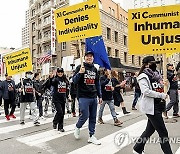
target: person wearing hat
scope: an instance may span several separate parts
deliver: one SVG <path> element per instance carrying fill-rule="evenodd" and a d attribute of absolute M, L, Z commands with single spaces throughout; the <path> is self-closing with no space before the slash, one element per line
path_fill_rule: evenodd
<path fill-rule="evenodd" d="M 162 117 L 162 111 L 164 111 L 165 100 L 168 96 L 168 95 L 164 93 L 163 86 L 162 78 L 160 74 L 156 69 L 159 62 L 160 61 L 155 61 L 154 57 L 152 56 L 148 56 L 143 59 L 143 64 L 139 72 L 139 75 L 137 79 L 142 93 L 141 94 L 139 101 L 141 111 L 145 113 L 148 119 L 147 125 L 145 130 L 140 137 L 136 143 L 133 148 L 133 153 L 136 154 L 143 154 L 144 149 L 146 142 L 156 130 L 158 134 L 160 139 L 161 148 L 164 154 L 172 154 L 171 146 L 170 146 L 168 138 L 168 132 Z"/>
<path fill-rule="evenodd" d="M 77 66 L 76 71 L 75 69 L 75 74 L 73 77 L 73 81 L 76 85 L 77 83 L 77 97 L 79 102 L 80 116 L 77 123 L 76 124 L 74 135 L 76 139 L 79 139 L 80 135 L 80 129 L 89 118 L 89 134 L 90 136 L 88 140 L 88 143 L 92 143 L 96 145 L 100 145 L 102 143 L 98 140 L 97 140 L 95 136 L 94 137 L 95 131 L 96 120 L 97 108 L 97 95 L 99 98 L 99 102 L 101 105 L 102 101 L 102 96 L 100 87 L 99 78 L 98 72 L 93 63 L 94 59 L 94 55 L 93 52 L 89 51 L 87 52 L 86 52 L 84 57 L 85 61 L 81 67 L 81 65 Z"/>
<path fill-rule="evenodd" d="M 16 116 L 14 114 L 16 106 L 15 104 L 15 100 L 16 92 L 15 83 L 12 79 L 12 76 L 10 76 L 7 74 L 5 74 L 6 80 L 3 81 L 0 86 L 1 92 L 2 92 L 2 96 L 4 100 L 4 106 L 5 116 L 8 121 L 11 119 L 9 118 L 16 118 Z M 11 107 L 11 111 L 9 114 L 9 107 Z"/>
<path fill-rule="evenodd" d="M 36 108 L 37 108 L 37 105 L 35 101 L 35 88 L 34 83 L 32 79 L 33 77 L 33 73 L 30 71 L 29 71 L 25 73 L 26 78 L 23 80 L 21 84 L 20 83 L 21 88 L 19 89 L 22 94 L 21 95 L 20 112 L 20 124 L 25 124 L 25 111 L 27 106 L 27 102 L 29 104 L 32 116 L 33 122 L 34 120 L 34 125 L 36 126 L 40 125 L 40 122 L 37 120 L 39 119 Z"/>
<path fill-rule="evenodd" d="M 66 77 L 64 73 L 64 69 L 62 68 L 57 68 L 56 76 L 54 78 L 53 74 L 50 74 L 50 83 L 54 88 L 53 96 L 52 101 L 55 105 L 56 111 L 57 111 L 53 120 L 53 128 L 56 130 L 58 125 L 58 131 L 63 132 L 65 131 L 63 127 L 64 127 L 64 122 L 65 108 L 66 98 L 66 94 L 68 86 L 67 78 Z"/>
<path fill-rule="evenodd" d="M 167 64 L 167 78 L 170 84 L 170 85 L 168 93 L 170 97 L 170 101 L 167 105 L 164 113 L 165 118 L 168 118 L 168 116 L 167 112 L 173 107 L 173 117 L 176 118 L 176 117 L 180 117 L 179 113 L 178 115 L 179 109 L 179 104 L 178 89 L 178 79 L 175 73 L 175 70 L 173 64 L 169 64 L 171 63 Z"/>

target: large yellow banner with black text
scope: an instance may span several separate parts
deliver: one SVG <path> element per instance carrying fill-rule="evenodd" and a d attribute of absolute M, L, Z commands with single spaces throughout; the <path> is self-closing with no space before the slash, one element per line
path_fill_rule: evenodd
<path fill-rule="evenodd" d="M 64 42 L 74 40 L 82 39 L 90 37 L 97 36 L 101 35 L 102 31 L 101 28 L 100 15 L 98 3 L 98 0 L 89 0 L 89 1 L 81 3 L 65 8 L 63 8 L 55 10 L 55 15 L 56 29 L 58 42 Z"/>
<path fill-rule="evenodd" d="M 136 9 L 129 10 L 128 15 L 128 22 L 129 20 L 128 27 L 129 25 L 128 29 L 129 43 L 128 41 L 129 50 L 130 54 L 154 54 L 171 53 L 175 53 L 180 52 L 180 5 L 173 5 L 171 6 L 165 6 L 155 7 Z"/>
<path fill-rule="evenodd" d="M 5 56 L 4 55 L 6 67 L 8 75 L 13 75 L 24 72 L 29 71 L 33 70 L 32 69 L 32 59 L 31 55 L 30 50 L 29 48 L 24 48 L 26 49 L 22 49 L 16 52 L 14 52 Z"/>

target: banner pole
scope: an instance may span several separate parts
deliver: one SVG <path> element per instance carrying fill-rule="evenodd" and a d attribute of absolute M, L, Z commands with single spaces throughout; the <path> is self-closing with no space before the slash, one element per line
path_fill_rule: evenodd
<path fill-rule="evenodd" d="M 80 53 L 80 57 L 81 67 L 83 64 L 83 55 L 81 46 L 81 42 L 82 41 L 78 40 L 79 51 Z"/>
<path fill-rule="evenodd" d="M 21 83 L 22 87 L 21 85 L 22 89 L 23 95 L 25 95 L 24 86 L 23 84 L 22 73 L 20 75 Z"/>
<path fill-rule="evenodd" d="M 167 68 L 166 70 L 167 61 L 166 54 L 163 54 L 163 81 L 166 82 L 167 80 Z M 164 93 L 167 93 L 168 89 L 167 90 L 167 86 L 165 83 L 164 88 Z"/>

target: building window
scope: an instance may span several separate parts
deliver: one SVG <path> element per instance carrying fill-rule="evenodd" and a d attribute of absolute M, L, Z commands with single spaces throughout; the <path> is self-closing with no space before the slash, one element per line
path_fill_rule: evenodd
<path fill-rule="evenodd" d="M 109 47 L 107 47 L 108 56 L 111 56 L 111 48 Z"/>
<path fill-rule="evenodd" d="M 111 7 L 109 7 L 109 14 L 111 14 Z"/>
<path fill-rule="evenodd" d="M 61 47 L 62 45 L 62 50 L 66 50 L 66 42 L 62 42 Z"/>
<path fill-rule="evenodd" d="M 107 27 L 107 39 L 111 40 L 111 29 Z"/>
<path fill-rule="evenodd" d="M 115 16 L 115 11 L 116 10 L 112 9 L 112 15 Z"/>
<path fill-rule="evenodd" d="M 33 9 L 32 12 L 32 16 L 35 16 L 35 9 Z"/>
<path fill-rule="evenodd" d="M 124 52 L 124 62 L 127 63 L 127 52 Z"/>
<path fill-rule="evenodd" d="M 115 49 L 115 56 L 116 58 L 119 57 L 119 50 Z"/>
<path fill-rule="evenodd" d="M 32 23 L 32 31 L 35 31 L 35 23 L 36 22 Z"/>
<path fill-rule="evenodd" d="M 132 55 L 132 64 L 134 64 L 134 55 Z"/>
<path fill-rule="evenodd" d="M 35 36 L 33 36 L 32 39 L 32 44 L 35 44 Z"/>
<path fill-rule="evenodd" d="M 141 57 L 139 55 L 138 62 L 139 60 L 139 65 L 141 65 Z"/>
<path fill-rule="evenodd" d="M 128 36 L 124 35 L 124 46 L 127 46 L 127 37 Z"/>
<path fill-rule="evenodd" d="M 118 42 L 118 32 L 116 30 L 114 34 L 115 34 L 115 42 Z"/>
<path fill-rule="evenodd" d="M 120 20 L 122 20 L 122 14 L 120 14 Z"/>

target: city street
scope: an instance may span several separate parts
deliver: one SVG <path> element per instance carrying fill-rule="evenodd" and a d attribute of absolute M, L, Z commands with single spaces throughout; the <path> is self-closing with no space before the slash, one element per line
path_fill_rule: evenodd
<path fill-rule="evenodd" d="M 109 110 L 108 106 L 106 106 L 103 118 L 105 124 L 97 124 L 96 129 L 96 137 L 103 143 L 99 146 L 87 143 L 88 135 L 88 131 L 87 124 L 81 129 L 81 138 L 76 141 L 73 135 L 75 124 L 78 118 L 78 117 L 75 118 L 70 115 L 66 114 L 64 124 L 65 122 L 65 132 L 62 133 L 52 129 L 52 124 L 53 116 L 49 107 L 49 117 L 44 120 L 40 120 L 41 124 L 40 126 L 33 126 L 33 122 L 29 118 L 29 109 L 26 110 L 26 122 L 22 127 L 19 123 L 19 108 L 16 108 L 15 116 L 16 114 L 17 118 L 15 119 L 11 119 L 10 121 L 6 121 L 3 110 L 1 108 L 0 125 L 0 144 L 1 154 L 52 154 L 60 154 L 69 153 L 73 154 L 78 153 L 84 154 L 82 153 L 96 153 L 101 154 L 105 153 L 109 154 L 113 153 L 132 154 L 132 148 L 134 144 L 127 143 L 125 146 L 117 144 L 121 142 L 121 140 L 117 138 L 117 134 L 124 133 L 128 134 L 130 137 L 138 137 L 142 132 L 145 128 L 146 124 L 146 118 L 143 114 L 138 111 L 132 111 L 130 115 L 124 116 L 120 108 L 116 108 L 116 110 L 119 114 L 118 116 L 120 120 L 124 123 L 122 127 L 115 127 L 111 116 Z M 175 123 L 167 123 L 166 125 L 169 133 L 169 137 L 172 137 L 178 143 L 171 143 L 172 148 L 174 154 L 180 154 L 180 138 L 179 133 L 180 123 L 179 122 Z M 148 143 L 146 146 L 145 153 L 148 154 L 161 154 L 162 152 L 159 143 Z M 133 97 L 132 93 L 127 93 L 124 97 L 125 103 L 129 111 L 131 108 L 131 104 Z M 153 138 L 157 138 L 157 132 L 151 137 Z"/>

